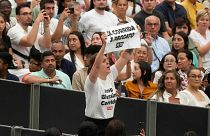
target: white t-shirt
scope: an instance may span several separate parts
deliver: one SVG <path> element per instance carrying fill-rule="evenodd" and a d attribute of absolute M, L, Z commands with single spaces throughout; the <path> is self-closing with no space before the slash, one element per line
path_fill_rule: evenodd
<path fill-rule="evenodd" d="M 117 16 L 110 12 L 104 11 L 104 14 L 103 15 L 99 14 L 94 10 L 96 9 L 93 9 L 89 11 L 85 13 L 83 13 L 85 14 L 81 17 L 80 22 L 81 23 L 83 28 L 86 33 L 88 39 L 92 39 L 91 38 L 94 32 L 101 32 L 105 29 L 111 26 L 116 26 L 118 24 L 118 20 Z"/>
<path fill-rule="evenodd" d="M 189 37 L 193 39 L 193 41 L 194 41 L 199 43 L 201 47 L 208 43 L 210 40 L 210 31 L 207 30 L 206 33 L 206 39 L 202 36 L 201 35 L 201 34 L 194 30 L 192 30 L 189 36 Z M 205 69 L 210 68 L 210 49 L 202 58 L 203 66 Z"/>
<path fill-rule="evenodd" d="M 203 101 L 198 101 L 197 98 L 188 90 L 186 89 L 182 91 L 179 93 L 184 94 L 188 97 L 189 101 L 189 105 L 193 106 L 204 107 L 206 107 L 209 103 L 210 105 L 210 99 L 208 97 L 203 91 L 199 90 L 198 90 L 203 96 L 205 100 Z"/>
<path fill-rule="evenodd" d="M 55 31 L 57 27 L 59 20 L 55 18 L 51 18 L 49 28 L 50 26 L 50 34 L 53 34 Z M 39 28 L 39 33 L 42 34 L 44 33 L 44 22 L 41 22 Z M 62 33 L 63 35 L 65 31 L 69 29 L 69 28 L 64 25 L 63 26 L 63 33 Z"/>
<path fill-rule="evenodd" d="M 18 22 L 14 27 L 10 28 L 7 34 L 10 38 L 11 42 L 12 49 L 13 48 L 19 52 L 27 56 L 29 56 L 30 51 L 31 47 L 27 47 L 23 45 L 21 45 L 19 44 L 21 39 L 31 31 L 32 27 L 30 26 L 29 25 L 27 31 L 24 30 Z M 36 40 L 34 44 L 35 48 L 41 51 L 41 49 L 38 43 L 38 39 L 42 36 L 39 34 L 38 33 Z M 15 54 L 14 55 L 17 59 L 24 60 L 26 64 L 28 64 L 28 60 L 24 59 L 21 57 Z"/>
<path fill-rule="evenodd" d="M 115 106 L 117 98 L 116 93 L 115 87 L 114 85 L 114 81 L 118 75 L 118 72 L 115 66 L 116 65 L 114 65 L 110 67 L 111 72 L 107 75 L 106 80 L 103 80 L 99 78 L 96 79 L 98 80 L 94 83 L 91 82 L 88 76 L 85 82 L 84 88 L 86 100 L 85 116 L 92 118 L 99 119 L 108 119 L 113 117 L 114 111 Z"/>
<path fill-rule="evenodd" d="M 163 94 L 163 98 L 161 97 L 157 98 L 157 97 L 156 93 L 151 99 L 151 100 L 155 100 L 161 102 L 169 103 L 169 99 L 172 95 L 165 90 Z M 178 91 L 177 90 L 177 94 L 175 98 L 179 99 L 180 104 L 185 105 L 189 105 L 189 101 L 188 97 L 184 94 L 182 94 Z"/>

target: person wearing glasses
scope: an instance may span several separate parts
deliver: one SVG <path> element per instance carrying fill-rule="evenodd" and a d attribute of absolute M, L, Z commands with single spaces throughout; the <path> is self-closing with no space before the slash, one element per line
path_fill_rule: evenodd
<path fill-rule="evenodd" d="M 30 4 L 28 3 L 23 3 L 16 8 L 16 13 L 17 13 L 16 17 L 18 21 L 18 22 L 14 27 L 10 28 L 7 34 L 10 38 L 12 47 L 13 49 L 14 57 L 23 61 L 24 61 L 25 65 L 25 68 L 28 68 L 28 63 L 29 55 L 30 51 L 33 46 L 39 50 L 41 51 L 45 50 L 50 49 L 51 43 L 51 39 L 49 27 L 49 16 L 45 16 L 45 12 L 42 10 L 39 14 L 33 25 L 34 26 L 30 26 L 32 22 L 32 12 L 30 8 Z M 45 27 L 45 31 L 42 37 L 38 32 L 39 24 L 44 20 Z"/>
<path fill-rule="evenodd" d="M 201 90 L 200 89 L 202 81 L 202 75 L 200 70 L 195 68 L 191 68 L 188 72 L 187 77 L 188 75 L 188 84 L 187 88 L 183 91 L 182 91 L 179 93 L 184 94 L 188 97 L 189 101 L 189 105 L 201 107 L 209 107 L 210 103 L 210 100 L 206 94 Z"/>
<path fill-rule="evenodd" d="M 177 69 L 177 65 L 178 61 L 176 55 L 172 52 L 170 52 L 165 55 L 164 56 L 161 61 L 160 64 L 159 69 L 155 72 L 155 76 L 153 80 L 154 81 L 152 82 L 157 84 L 160 78 L 165 71 L 169 70 L 173 70 Z"/>

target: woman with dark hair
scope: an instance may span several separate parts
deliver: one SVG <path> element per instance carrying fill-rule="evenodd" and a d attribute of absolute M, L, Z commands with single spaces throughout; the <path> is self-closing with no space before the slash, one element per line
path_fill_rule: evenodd
<path fill-rule="evenodd" d="M 69 33 L 68 41 L 69 39 L 68 45 L 69 49 L 69 53 L 68 53 L 63 57 L 72 62 L 73 62 L 73 63 L 76 68 L 76 70 L 78 70 L 84 68 L 84 53 L 86 48 L 85 43 L 85 41 L 82 34 L 80 32 L 76 31 Z"/>
<path fill-rule="evenodd" d="M 105 130 L 105 136 L 126 136 L 126 133 L 125 124 L 121 121 L 117 119 L 114 119 L 110 121 L 107 126 Z"/>
<path fill-rule="evenodd" d="M 189 101 L 189 105 L 203 107 L 209 107 L 210 105 L 210 100 L 206 94 L 201 90 L 199 88 L 201 87 L 202 77 L 201 70 L 195 68 L 191 68 L 188 72 L 187 74 L 188 78 L 188 84 L 187 88 L 183 91 L 181 91 L 181 93 L 186 95 L 188 97 Z"/>
<path fill-rule="evenodd" d="M 189 21 L 187 19 L 180 17 L 178 18 L 176 18 L 174 23 L 174 27 L 172 29 L 172 34 L 174 35 L 176 33 L 181 31 L 185 33 L 186 35 L 187 33 L 188 39 L 188 49 L 194 53 L 196 56 L 198 60 L 199 58 L 199 53 L 195 44 L 193 40 L 191 40 L 193 39 L 189 37 L 189 35 L 191 31 L 191 27 Z M 173 44 L 172 40 L 173 36 L 168 42 L 169 42 L 170 47 L 172 47 L 172 42 Z"/>
<path fill-rule="evenodd" d="M 152 83 L 151 80 L 151 69 L 150 64 L 144 61 L 138 61 L 140 62 L 136 62 L 134 66 L 133 77 L 133 81 L 128 81 L 125 83 L 125 87 L 128 95 L 128 97 L 144 99 L 148 99 L 148 98 L 157 88 L 156 84 Z"/>
<path fill-rule="evenodd" d="M 178 52 L 179 52 L 183 50 L 188 50 L 188 46 L 189 40 L 188 42 L 188 37 L 183 31 L 179 31 L 181 32 L 178 32 L 173 35 L 172 42 L 173 43 L 172 46 L 172 52 L 174 52 L 177 56 Z M 193 64 L 197 69 L 198 67 L 198 60 L 196 55 L 195 55 L 193 51 L 191 51 L 193 55 Z"/>
<path fill-rule="evenodd" d="M 181 85 L 181 86 L 180 90 L 184 90 L 187 86 L 188 83 L 187 78 L 187 74 L 190 68 L 194 66 L 192 64 L 193 60 L 193 56 L 191 51 L 185 50 L 183 51 L 181 51 L 179 52 L 177 57 L 178 61 L 178 72 L 182 80 Z"/>
<path fill-rule="evenodd" d="M 101 35 L 102 37 L 102 32 L 94 32 L 91 39 L 91 45 L 97 45 L 102 46 L 102 42 Z"/>
<path fill-rule="evenodd" d="M 168 52 L 170 53 L 165 54 L 161 61 L 160 62 L 159 69 L 155 72 L 155 76 L 153 80 L 154 81 L 152 82 L 157 84 L 158 82 L 158 81 L 164 72 L 168 70 L 173 70 L 177 69 L 177 63 L 178 63 L 176 55 L 172 52 Z"/>
<path fill-rule="evenodd" d="M 158 86 L 158 88 L 156 92 L 152 98 L 150 99 L 155 100 L 161 102 L 171 103 L 178 104 L 188 104 L 189 101 L 185 95 L 180 95 L 179 89 L 181 84 L 181 80 L 176 70 L 169 70 L 164 73 L 159 81 Z"/>

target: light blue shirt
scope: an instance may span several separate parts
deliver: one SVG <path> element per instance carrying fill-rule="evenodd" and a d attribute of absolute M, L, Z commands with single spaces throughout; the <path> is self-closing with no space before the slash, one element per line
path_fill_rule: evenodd
<path fill-rule="evenodd" d="M 163 38 L 158 36 L 158 38 L 154 39 L 152 42 L 153 58 L 151 66 L 152 70 L 152 72 L 154 72 L 159 68 L 160 62 L 164 55 L 171 51 L 170 47 L 167 41 Z"/>
<path fill-rule="evenodd" d="M 54 76 L 57 76 L 60 80 L 61 78 L 62 82 L 57 84 L 42 83 L 41 85 L 47 86 L 49 87 L 60 88 L 68 90 L 71 90 L 72 88 L 69 76 L 62 72 L 58 70 L 54 70 L 56 71 L 56 75 Z M 44 78 L 49 78 L 42 69 L 42 70 L 36 72 L 32 72 L 30 75 L 36 76 Z"/>

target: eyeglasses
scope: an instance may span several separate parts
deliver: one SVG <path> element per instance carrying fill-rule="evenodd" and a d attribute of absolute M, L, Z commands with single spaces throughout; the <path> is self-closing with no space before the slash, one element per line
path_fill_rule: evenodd
<path fill-rule="evenodd" d="M 168 63 L 171 62 L 169 63 L 177 62 L 174 60 L 165 60 L 164 62 Z"/>
<path fill-rule="evenodd" d="M 203 77 L 200 75 L 190 75 L 192 76 L 188 76 L 192 78 L 193 79 L 197 79 L 195 78 L 201 79 Z"/>
<path fill-rule="evenodd" d="M 29 64 L 35 66 L 39 66 L 40 64 L 39 63 L 29 62 Z"/>
<path fill-rule="evenodd" d="M 159 26 L 159 23 L 148 23 L 145 25 L 151 26 L 149 27 L 154 26 L 156 26 L 154 27 Z"/>
<path fill-rule="evenodd" d="M 19 15 L 27 16 L 30 15 L 31 17 L 32 13 L 33 12 L 25 12 Z"/>

